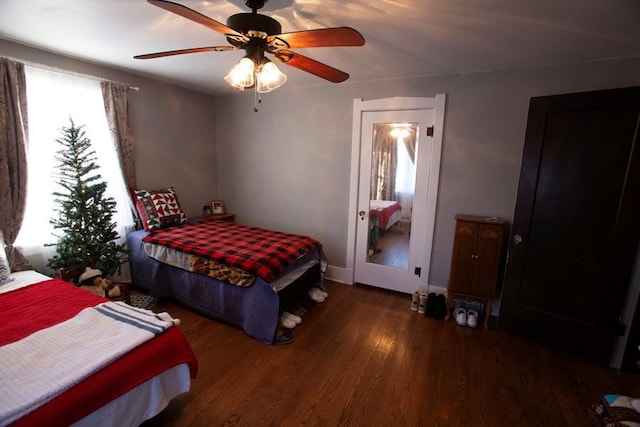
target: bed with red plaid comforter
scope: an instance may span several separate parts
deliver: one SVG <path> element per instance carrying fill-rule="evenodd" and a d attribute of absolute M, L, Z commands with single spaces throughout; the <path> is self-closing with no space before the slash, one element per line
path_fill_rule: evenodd
<path fill-rule="evenodd" d="M 272 343 L 278 325 L 280 309 L 280 291 L 291 286 L 303 292 L 305 288 L 322 285 L 327 263 L 321 244 L 309 237 L 272 231 L 214 220 L 207 221 L 200 220 L 171 228 L 154 231 L 137 230 L 127 234 L 127 241 L 130 251 L 130 264 L 133 283 L 150 291 L 153 296 L 172 298 L 189 308 L 206 316 L 243 329 L 249 336 L 265 343 Z M 217 258 L 217 262 L 243 271 L 252 276 L 252 283 L 240 286 L 236 283 L 210 274 L 207 268 L 195 270 L 181 263 L 198 258 L 204 259 L 204 254 Z"/>
<path fill-rule="evenodd" d="M 321 249 L 322 245 L 314 239 L 306 236 L 286 233 L 241 225 L 218 220 L 213 220 L 196 223 L 188 223 L 173 227 L 152 232 L 143 238 L 143 242 L 160 245 L 193 255 L 207 258 L 230 266 L 239 268 L 261 278 L 266 282 L 271 282 L 291 264 L 302 256 L 316 249 Z"/>

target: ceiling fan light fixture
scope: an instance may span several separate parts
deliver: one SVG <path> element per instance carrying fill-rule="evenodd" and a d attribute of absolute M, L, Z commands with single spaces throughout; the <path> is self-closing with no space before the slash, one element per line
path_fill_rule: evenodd
<path fill-rule="evenodd" d="M 265 53 L 272 54 L 277 60 L 290 66 L 324 79 L 333 83 L 339 83 L 349 79 L 349 74 L 325 64 L 289 50 L 297 48 L 355 46 L 365 45 L 365 40 L 359 32 L 349 27 L 336 27 L 296 31 L 283 33 L 281 24 L 275 18 L 257 13 L 268 0 L 243 0 L 252 13 L 237 13 L 228 17 L 226 25 L 185 6 L 170 0 L 147 0 L 153 5 L 204 26 L 225 36 L 230 46 L 215 46 L 174 50 L 134 56 L 135 59 L 144 59 L 159 58 L 192 53 L 244 49 L 247 55 L 223 78 L 228 84 L 240 90 L 253 87 L 256 101 L 254 111 L 260 101 L 260 93 L 269 92 L 283 85 L 288 78 L 273 63 L 265 58 Z"/>
<path fill-rule="evenodd" d="M 243 57 L 231 70 L 224 78 L 225 81 L 233 87 L 241 90 L 254 85 L 254 77 L 255 65 L 253 60 L 247 57 Z"/>
<path fill-rule="evenodd" d="M 287 81 L 287 76 L 282 72 L 278 68 L 274 63 L 265 58 L 265 62 L 261 66 L 260 70 L 256 73 L 257 89 L 258 93 L 264 93 L 269 92 L 283 85 Z"/>

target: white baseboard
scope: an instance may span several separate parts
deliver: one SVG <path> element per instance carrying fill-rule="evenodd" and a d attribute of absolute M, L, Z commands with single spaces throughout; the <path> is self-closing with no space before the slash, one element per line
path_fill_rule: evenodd
<path fill-rule="evenodd" d="M 349 285 L 353 285 L 353 269 L 347 268 L 338 267 L 329 265 L 325 273 L 325 279 Z M 427 283 L 421 283 L 419 286 L 419 290 L 425 290 L 425 291 L 438 293 L 446 295 L 447 291 L 447 287 L 440 286 L 436 285 L 430 285 Z"/>
<path fill-rule="evenodd" d="M 353 270 L 351 269 L 337 267 L 329 265 L 325 273 L 325 278 L 329 280 L 344 284 L 353 285 Z"/>

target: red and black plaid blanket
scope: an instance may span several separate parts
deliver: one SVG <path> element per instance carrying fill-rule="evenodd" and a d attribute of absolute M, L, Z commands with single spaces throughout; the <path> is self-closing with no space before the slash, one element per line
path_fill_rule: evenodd
<path fill-rule="evenodd" d="M 293 262 L 301 256 L 313 250 L 322 246 L 319 242 L 307 236 L 284 233 L 217 220 L 195 223 L 188 223 L 165 229 L 154 231 L 145 237 L 142 241 L 164 246 L 186 253 L 211 259 L 243 270 L 256 275 L 268 282 L 272 281 Z"/>

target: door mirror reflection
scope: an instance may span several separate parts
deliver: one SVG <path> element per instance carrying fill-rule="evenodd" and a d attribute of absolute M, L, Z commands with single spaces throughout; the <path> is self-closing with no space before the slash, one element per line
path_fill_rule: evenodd
<path fill-rule="evenodd" d="M 373 129 L 371 169 L 368 246 L 368 262 L 408 270 L 411 228 L 416 171 L 416 154 L 418 147 L 418 123 L 374 123 Z"/>

